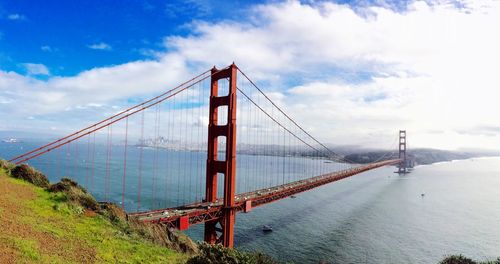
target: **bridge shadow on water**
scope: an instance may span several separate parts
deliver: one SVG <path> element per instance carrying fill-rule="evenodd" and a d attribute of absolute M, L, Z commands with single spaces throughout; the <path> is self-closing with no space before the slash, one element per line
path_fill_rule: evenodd
<path fill-rule="evenodd" d="M 288 226 L 296 223 L 297 219 L 297 214 L 306 215 L 312 215 L 325 209 L 324 204 L 331 204 L 335 202 L 339 202 L 343 199 L 354 196 L 361 191 L 369 188 L 382 179 L 381 177 L 374 177 L 374 178 L 362 183 L 356 184 L 350 188 L 335 193 L 322 199 L 313 202 L 309 201 L 304 207 L 293 210 L 289 210 L 289 213 L 283 214 L 278 218 L 273 218 L 272 222 L 280 224 L 273 226 L 273 231 L 278 232 L 281 230 L 286 230 Z M 236 235 L 235 240 L 237 244 L 243 246 L 265 236 L 273 234 L 271 233 L 267 234 L 262 232 L 261 226 L 238 232 Z M 363 211 L 373 203 L 377 201 L 369 200 L 363 204 L 363 206 L 354 209 L 349 217 L 345 221 L 349 221 L 352 217 L 356 217 L 359 213 Z M 239 235 L 238 233 L 243 233 L 243 236 Z M 302 195 L 309 195 L 307 194 L 299 194 Z M 389 186 L 383 186 L 386 188 Z M 298 196 L 296 199 L 300 199 Z"/>
<path fill-rule="evenodd" d="M 380 202 L 382 197 L 392 188 L 403 183 L 404 180 L 415 179 L 410 174 L 395 174 L 388 177 L 398 177 L 394 180 L 391 180 L 388 184 L 381 187 L 374 197 L 363 202 L 360 206 L 356 206 L 346 217 L 338 221 L 339 225 L 317 237 L 314 241 L 307 241 L 310 243 L 303 243 L 301 246 L 304 252 L 314 252 L 318 251 L 323 252 L 324 256 L 318 257 L 317 261 L 328 263 L 333 259 L 337 263 L 380 263 L 392 258 L 393 253 L 385 252 L 373 252 L 370 248 L 370 243 L 377 243 L 378 237 L 371 235 L 370 231 L 375 227 L 366 224 L 366 218 L 376 219 L 378 217 L 373 214 L 376 204 Z M 356 245 L 356 240 L 366 244 L 363 246 Z M 383 255 L 385 259 L 376 260 Z M 364 184 L 363 187 L 367 188 L 370 184 Z M 378 212 L 383 214 L 385 212 Z"/>

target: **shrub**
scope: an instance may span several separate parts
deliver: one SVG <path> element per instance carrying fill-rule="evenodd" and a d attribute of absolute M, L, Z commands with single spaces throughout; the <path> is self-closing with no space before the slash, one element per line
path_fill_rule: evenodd
<path fill-rule="evenodd" d="M 473 260 L 462 255 L 452 255 L 447 257 L 440 262 L 440 264 L 500 264 L 500 257 L 493 261 L 489 261 L 479 262 Z"/>
<path fill-rule="evenodd" d="M 0 160 L 0 169 L 4 169 L 7 173 L 9 173 L 15 168 L 15 164 L 12 163 L 8 161 L 1 159 Z"/>
<path fill-rule="evenodd" d="M 89 209 L 95 211 L 99 208 L 98 204 L 94 197 L 86 191 L 87 190 L 74 181 L 68 178 L 62 178 L 61 181 L 48 187 L 48 191 L 53 192 L 61 192 L 65 194 L 68 201 L 75 203 L 83 207 L 84 208 Z"/>
<path fill-rule="evenodd" d="M 187 253 L 193 255 L 198 253 L 198 245 L 194 242 L 186 235 L 179 231 L 174 229 L 170 229 L 166 226 L 161 224 L 153 223 L 147 223 L 141 222 L 135 219 L 129 219 L 128 224 L 130 229 L 141 236 L 146 238 L 158 245 L 173 249 L 177 251 Z"/>
<path fill-rule="evenodd" d="M 101 202 L 99 203 L 100 207 L 99 213 L 109 219 L 113 222 L 115 223 L 119 223 L 126 222 L 127 220 L 127 215 L 125 211 L 120 207 L 115 204 L 106 202 Z"/>
<path fill-rule="evenodd" d="M 439 263 L 442 264 L 476 264 L 478 263 L 469 258 L 465 257 L 461 255 L 453 255 L 447 257 Z"/>
<path fill-rule="evenodd" d="M 17 178 L 22 179 L 40 187 L 47 188 L 50 184 L 46 176 L 40 172 L 33 168 L 25 164 L 20 164 L 22 165 L 17 166 L 11 170 L 11 175 L 15 178 Z"/>

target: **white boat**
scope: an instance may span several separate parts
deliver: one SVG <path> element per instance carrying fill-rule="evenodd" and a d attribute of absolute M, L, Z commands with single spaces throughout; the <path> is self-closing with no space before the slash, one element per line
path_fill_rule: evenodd
<path fill-rule="evenodd" d="M 14 138 L 11 138 L 7 139 L 3 139 L 2 142 L 7 143 L 19 143 L 20 141 L 18 139 Z"/>

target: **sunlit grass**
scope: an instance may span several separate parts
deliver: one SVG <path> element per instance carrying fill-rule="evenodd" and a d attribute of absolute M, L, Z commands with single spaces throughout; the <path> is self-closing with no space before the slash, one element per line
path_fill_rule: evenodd
<path fill-rule="evenodd" d="M 36 261 L 41 259 L 40 253 L 38 251 L 38 244 L 36 241 L 23 239 L 13 238 L 12 241 L 13 241 L 15 246 L 19 249 L 23 256 L 31 260 L 32 260 Z"/>
<path fill-rule="evenodd" d="M 76 245 L 91 249 L 95 251 L 96 262 L 101 263 L 184 263 L 189 256 L 154 244 L 137 235 L 125 233 L 120 227 L 113 225 L 109 220 L 98 214 L 85 215 L 84 208 L 68 203 L 64 193 L 52 193 L 18 179 L 8 178 L 9 184 L 16 184 L 25 186 L 31 189 L 36 195 L 35 199 L 18 201 L 23 213 L 18 216 L 20 223 L 30 226 L 33 230 L 51 235 L 57 239 L 62 239 L 60 246 L 69 252 L 74 252 Z M 71 261 L 40 253 L 38 241 L 25 239 L 18 237 L 10 238 L 0 237 L 0 242 L 8 244 L 17 251 L 22 258 L 21 262 L 52 263 L 67 263 Z M 8 177 L 4 171 L 0 171 L 0 177 Z"/>

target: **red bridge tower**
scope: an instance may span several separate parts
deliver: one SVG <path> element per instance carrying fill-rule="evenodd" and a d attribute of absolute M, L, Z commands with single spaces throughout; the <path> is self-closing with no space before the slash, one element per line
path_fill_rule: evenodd
<path fill-rule="evenodd" d="M 222 70 L 212 69 L 208 133 L 208 148 L 207 163 L 206 186 L 206 202 L 215 202 L 217 199 L 217 178 L 218 174 L 224 174 L 224 208 L 221 216 L 217 219 L 205 223 L 204 239 L 208 244 L 221 243 L 226 247 L 233 247 L 234 239 L 234 228 L 236 211 L 234 209 L 235 204 L 236 154 L 236 99 L 237 68 L 234 63 L 227 68 Z M 229 93 L 226 95 L 219 96 L 218 91 L 218 83 L 220 79 L 224 80 L 229 79 Z M 226 141 L 225 148 L 225 158 L 222 160 L 218 159 L 218 143 L 219 137 L 223 137 Z M 218 120 L 218 112 L 220 106 L 227 106 L 227 123 L 223 120 Z"/>
<path fill-rule="evenodd" d="M 402 160 L 398 167 L 398 173 L 403 173 L 403 174 L 407 172 L 407 164 L 406 145 L 406 130 L 400 130 L 399 133 L 399 159 L 403 159 Z"/>

